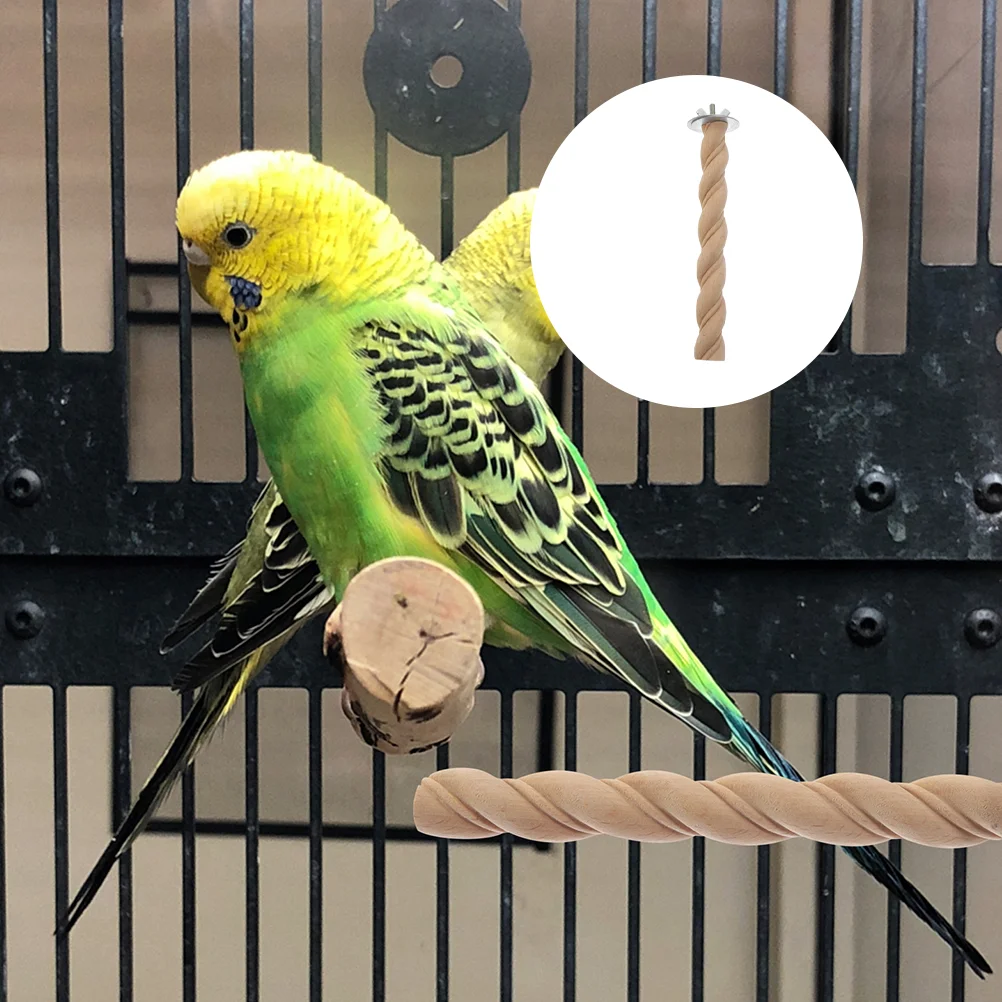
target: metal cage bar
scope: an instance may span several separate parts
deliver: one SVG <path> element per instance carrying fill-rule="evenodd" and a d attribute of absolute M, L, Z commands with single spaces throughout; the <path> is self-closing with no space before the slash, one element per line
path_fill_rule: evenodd
<path fill-rule="evenodd" d="M 563 875 L 563 1002 L 574 1002 L 576 997 L 577 889 L 577 842 L 569 842 L 564 845 Z M 564 696 L 564 770 L 575 771 L 577 767 L 577 745 L 578 739 L 577 716 L 577 691 L 565 691 Z"/>
<path fill-rule="evenodd" d="M 691 985 L 690 994 L 691 1002 L 703 1002 L 705 986 L 705 841 L 701 836 L 692 839 L 691 915 Z M 693 737 L 693 761 L 692 776 L 697 781 L 705 779 L 706 771 L 706 741 L 704 735 L 696 733 Z"/>
<path fill-rule="evenodd" d="M 309 847 L 309 1002 L 321 1002 L 323 985 L 322 967 L 323 949 L 323 753 L 322 735 L 323 731 L 322 688 L 315 686 L 308 689 L 308 729 Z"/>
<path fill-rule="evenodd" d="M 436 839 L 436 1002 L 448 1002 L 449 996 L 450 966 L 450 886 L 449 843 L 448 839 Z M 447 743 L 440 746 L 436 751 L 436 769 L 449 768 L 450 751 Z"/>
<path fill-rule="evenodd" d="M 196 863 L 195 819 L 195 767 L 191 766 L 183 773 L 181 783 L 182 811 L 182 1002 L 196 1002 L 196 887 L 195 883 Z M 182 693 L 181 704 L 182 718 L 189 713 L 193 702 L 191 692 Z"/>
<path fill-rule="evenodd" d="M 246 822 L 245 843 L 245 976 L 247 1002 L 257 1002 L 260 995 L 260 892 L 259 867 L 259 706 L 257 689 L 250 689 L 245 694 L 244 776 L 245 788 L 245 818 Z"/>
<path fill-rule="evenodd" d="M 386 770 L 385 754 L 373 749 L 371 765 L 373 826 L 372 839 L 372 1002 L 384 1002 L 386 989 L 386 804 Z"/>
<path fill-rule="evenodd" d="M 901 913 L 900 902 L 889 894 L 888 899 L 887 926 L 887 945 L 885 995 L 886 1002 L 898 1002 L 900 993 L 900 925 Z M 890 722 L 889 777 L 892 782 L 900 782 L 902 778 L 903 740 L 903 695 L 896 693 L 891 695 Z M 901 866 L 901 841 L 892 841 L 889 845 L 889 857 L 894 866 Z"/>
<path fill-rule="evenodd" d="M 68 902 L 69 864 L 68 841 L 68 769 L 66 688 L 62 685 L 55 685 L 52 690 L 53 774 L 54 820 L 55 906 L 56 924 L 65 915 Z M 70 984 L 69 943 L 67 937 L 55 940 L 55 1002 L 69 1002 Z"/>
<path fill-rule="evenodd" d="M 131 768 L 130 749 L 131 727 L 131 689 L 124 685 L 115 685 L 113 699 L 113 776 L 114 822 L 116 830 L 127 814 L 131 803 Z M 134 995 L 133 955 L 134 951 L 132 854 L 130 848 L 122 854 L 118 866 L 119 1002 L 131 1002 Z M 0 900 L 7 900 L 1 894 Z"/>
<path fill-rule="evenodd" d="M 178 236 L 178 312 L 181 480 L 186 481 L 193 478 L 193 398 L 191 288 L 183 251 Z M 174 0 L 175 64 L 176 182 L 179 193 L 190 173 L 190 114 L 191 108 L 190 85 L 190 21 L 189 0 Z"/>
<path fill-rule="evenodd" d="M 59 117 L 58 48 L 58 31 L 57 0 L 43 0 L 42 8 L 43 24 L 43 74 L 44 108 L 46 233 L 47 278 L 48 282 L 48 352 L 54 352 L 62 349 L 61 242 L 60 212 Z"/>
<path fill-rule="evenodd" d="M 640 1002 L 640 943 L 641 921 L 641 842 L 628 841 L 627 876 L 627 1002 Z M 633 773 L 641 769 L 642 708 L 639 693 L 630 693 L 628 734 L 629 752 L 628 770 Z"/>
<path fill-rule="evenodd" d="M 240 149 L 250 149 L 254 147 L 255 100 L 254 37 L 254 0 L 239 0 L 238 30 L 239 34 L 239 66 L 238 70 L 239 86 Z M 244 410 L 245 464 L 245 481 L 256 481 L 258 470 L 258 451 L 256 434 L 246 406 Z"/>
<path fill-rule="evenodd" d="M 756 1002 L 769 1002 L 770 974 L 771 906 L 770 882 L 771 878 L 771 846 L 758 846 L 756 865 L 756 935 L 755 960 Z M 771 740 L 772 722 L 772 693 L 767 690 L 759 693 L 759 716 L 758 729 L 767 740 Z"/>

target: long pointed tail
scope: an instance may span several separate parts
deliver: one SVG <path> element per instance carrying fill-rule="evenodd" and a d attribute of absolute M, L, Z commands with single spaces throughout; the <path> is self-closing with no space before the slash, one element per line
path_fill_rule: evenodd
<path fill-rule="evenodd" d="M 965 938 L 901 872 L 897 867 L 874 846 L 844 847 L 843 851 L 864 871 L 875 879 L 963 957 L 968 966 L 982 979 L 993 970 L 980 952 Z M 736 721 L 727 715 L 734 734 L 732 749 L 759 771 L 771 773 L 797 781 L 803 781 L 803 777 L 766 738 L 739 715 Z"/>
<path fill-rule="evenodd" d="M 179 777 L 188 766 L 243 687 L 246 673 L 230 673 L 215 684 L 204 687 L 180 725 L 169 746 L 140 792 L 127 815 L 81 886 L 56 930 L 56 936 L 61 938 L 67 935 L 94 898 L 119 858 L 145 828 Z"/>
<path fill-rule="evenodd" d="M 769 773 L 797 781 L 803 781 L 803 777 L 769 741 L 745 719 L 736 705 L 712 677 L 665 614 L 659 610 L 664 618 L 658 623 L 653 641 L 657 645 L 655 656 L 663 691 L 650 699 L 679 716 L 696 731 L 719 743 L 760 772 Z M 982 955 L 875 846 L 843 848 L 847 855 L 900 901 L 964 958 L 973 971 L 981 978 L 993 971 Z M 679 688 L 683 679 L 685 690 Z"/>

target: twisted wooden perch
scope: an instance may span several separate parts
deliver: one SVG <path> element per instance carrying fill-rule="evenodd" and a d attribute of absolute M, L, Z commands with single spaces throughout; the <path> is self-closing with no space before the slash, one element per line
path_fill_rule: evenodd
<path fill-rule="evenodd" d="M 479 654 L 484 628 L 484 612 L 478 596 L 462 578 L 438 563 L 416 558 L 393 558 L 370 565 L 351 579 L 340 604 L 327 620 L 324 639 L 324 654 L 340 663 L 344 676 L 342 709 L 363 741 L 388 754 L 418 753 L 448 740 L 473 708 L 474 692 L 484 676 Z"/>
<path fill-rule="evenodd" d="M 566 842 L 603 834 L 640 841 L 669 842 L 700 836 L 736 845 L 762 845 L 799 837 L 837 845 L 869 845 L 900 838 L 927 846 L 958 849 L 1002 838 L 1002 784 L 974 777 L 953 775 L 935 776 L 909 783 L 893 783 L 865 774 L 843 773 L 801 783 L 764 774 L 740 773 L 712 781 L 696 781 L 670 772 L 646 771 L 604 780 L 573 772 L 547 771 L 516 779 L 499 779 L 478 770 L 457 768 L 436 772 L 422 781 L 414 797 L 414 817 L 417 828 L 426 834 L 455 839 L 487 838 L 505 831 L 533 841 Z"/>
<path fill-rule="evenodd" d="M 699 331 L 694 348 L 694 357 L 698 360 L 725 360 L 723 331 L 727 311 L 723 295 L 726 271 L 723 254 L 727 233 L 724 211 L 727 195 L 725 173 L 728 157 L 725 135 L 728 130 L 737 127 L 737 121 L 729 117 L 726 108 L 718 116 L 712 103 L 709 114 L 700 109 L 688 126 L 702 130 L 701 161 L 703 172 L 699 187 L 699 196 L 702 209 L 698 225 L 698 232 L 701 248 L 697 264 L 697 274 L 700 290 L 697 301 L 696 314 Z"/>

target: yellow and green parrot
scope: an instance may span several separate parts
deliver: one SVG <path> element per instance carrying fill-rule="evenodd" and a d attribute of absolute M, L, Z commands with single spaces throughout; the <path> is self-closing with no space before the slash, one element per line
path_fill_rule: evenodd
<path fill-rule="evenodd" d="M 191 175 L 177 202 L 177 221 L 195 286 L 227 321 L 239 360 L 247 404 L 270 470 L 327 588 L 340 595 L 356 571 L 381 558 L 408 555 L 431 558 L 455 570 L 477 589 L 487 614 L 486 643 L 568 656 L 613 675 L 757 769 L 797 780 L 802 776 L 743 716 L 684 641 L 644 579 L 579 454 L 531 381 L 489 332 L 455 280 L 377 198 L 343 175 L 304 154 L 247 150 L 215 161 Z M 277 555 L 265 573 L 271 598 L 266 615 L 225 614 L 217 637 L 228 632 L 231 664 L 280 634 L 315 600 L 313 584 L 299 580 L 297 554 L 284 552 L 285 531 L 279 526 L 273 545 Z M 991 970 L 982 956 L 875 847 L 852 847 L 848 855 L 938 933 L 981 977 Z M 202 686 L 225 667 L 219 662 L 187 683 Z"/>
<path fill-rule="evenodd" d="M 209 578 L 160 645 L 163 653 L 175 648 L 220 613 L 225 613 L 221 628 L 173 680 L 175 689 L 199 687 L 195 701 L 128 814 L 74 898 L 57 933 L 67 934 L 93 899 L 119 857 L 142 832 L 179 777 L 263 667 L 310 620 L 335 608 L 334 594 L 322 578 L 272 479 L 267 484 L 253 507 L 246 536 L 211 568 Z M 538 385 L 560 359 L 564 346 L 544 311 L 535 286 L 529 255 L 530 226 L 536 190 L 514 192 L 469 234 L 443 264 L 446 272 L 463 285 L 468 301 L 490 324 L 495 336 Z M 233 658 L 234 623 L 249 615 L 252 622 L 261 613 L 257 626 L 268 633 L 260 645 L 242 643 L 242 654 Z M 275 597 L 295 594 L 296 613 L 277 634 L 267 630 Z M 277 594 L 269 589 L 272 581 L 282 584 Z"/>

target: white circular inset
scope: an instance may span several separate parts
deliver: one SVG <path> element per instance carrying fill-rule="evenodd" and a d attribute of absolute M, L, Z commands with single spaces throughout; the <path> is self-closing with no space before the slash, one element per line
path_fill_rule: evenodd
<path fill-rule="evenodd" d="M 859 278 L 862 255 L 862 222 L 857 198 L 845 167 L 824 134 L 794 106 L 756 86 L 723 77 L 681 76 L 656 80 L 621 93 L 590 113 L 560 145 L 541 181 L 531 224 L 531 253 L 535 279 L 546 313 L 570 349 L 601 378 L 635 396 L 672 406 L 701 407 L 735 404 L 772 390 L 804 369 L 826 346 L 847 314 Z M 695 360 L 699 199 L 701 138 L 686 123 L 713 102 L 718 113 L 726 108 L 741 128 L 727 131 L 726 206 L 725 361 Z"/>

